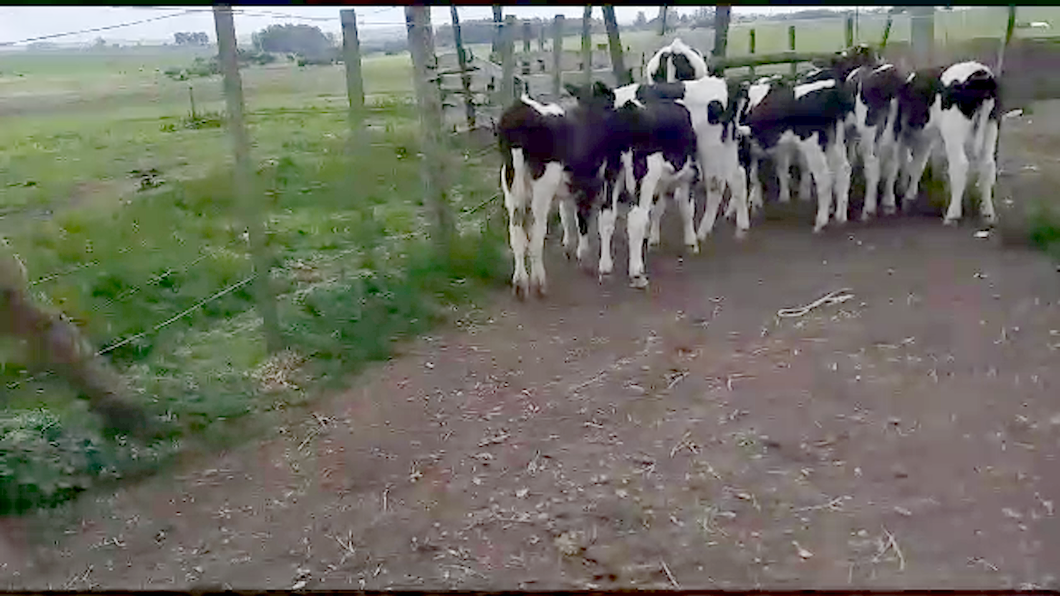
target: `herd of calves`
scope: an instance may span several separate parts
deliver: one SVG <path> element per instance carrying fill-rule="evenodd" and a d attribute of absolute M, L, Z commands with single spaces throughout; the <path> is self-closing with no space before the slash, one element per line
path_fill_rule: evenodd
<path fill-rule="evenodd" d="M 626 217 L 629 251 L 629 277 L 633 287 L 647 287 L 643 255 L 645 238 L 651 246 L 659 243 L 659 222 L 670 195 L 683 219 L 684 244 L 692 253 L 713 229 L 726 188 L 731 194 L 725 217 L 735 215 L 737 238 L 742 238 L 750 227 L 749 208 L 763 206 L 759 164 L 767 156 L 776 161 L 780 202 L 790 201 L 789 171 L 793 157 L 801 163 L 800 197 L 810 198 L 811 180 L 818 200 L 814 230 L 819 233 L 832 216 L 839 225 L 847 220 L 852 164 L 860 153 L 866 185 L 862 220 L 874 217 L 879 201 L 887 215 L 896 212 L 895 192 L 899 170 L 903 170 L 904 203 L 914 199 L 932 149 L 941 140 L 946 154 L 950 199 L 943 221 L 949 225 L 961 218 L 962 200 L 973 164 L 981 196 L 981 215 L 988 225 L 996 220 L 992 194 L 996 178 L 995 154 L 1001 117 L 997 79 L 989 68 L 975 61 L 906 73 L 863 44 L 837 53 L 824 68 L 816 68 L 792 84 L 771 76 L 749 85 L 710 75 L 703 55 L 678 39 L 655 54 L 645 67 L 644 83 L 611 89 L 599 81 L 586 89 L 567 85 L 571 105 L 540 103 L 525 94 L 504 112 L 496 129 L 503 162 L 500 179 L 509 219 L 510 242 L 515 264 L 513 284 L 517 297 L 546 293 L 543 247 L 552 200 L 558 199 L 565 249 L 587 267 L 589 222 L 595 212 L 601 247 L 597 270 L 601 277 L 612 272 L 611 242 L 619 203 L 630 204 Z M 708 201 L 696 229 L 694 184 L 703 184 Z M 524 261 L 529 251 L 529 276 Z"/>

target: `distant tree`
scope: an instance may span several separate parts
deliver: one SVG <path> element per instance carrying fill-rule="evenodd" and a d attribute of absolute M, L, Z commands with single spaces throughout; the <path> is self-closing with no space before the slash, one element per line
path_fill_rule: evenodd
<path fill-rule="evenodd" d="M 107 44 L 104 38 L 100 37 L 98 37 L 94 42 L 94 47 L 97 48 L 105 48 Z"/>
<path fill-rule="evenodd" d="M 636 18 L 634 22 L 634 27 L 639 28 L 644 28 L 647 24 L 647 20 L 646 15 L 644 11 L 638 11 Z"/>
<path fill-rule="evenodd" d="M 713 7 L 707 6 L 700 6 L 692 16 L 692 28 L 713 28 L 714 22 L 714 12 Z"/>
<path fill-rule="evenodd" d="M 209 36 L 204 32 L 178 32 L 174 34 L 174 41 L 176 45 L 181 46 L 189 45 L 192 46 L 204 46 L 209 45 Z"/>
<path fill-rule="evenodd" d="M 295 54 L 312 60 L 321 59 L 334 54 L 334 49 L 329 39 L 318 27 L 301 24 L 272 25 L 254 34 L 252 38 L 255 49 L 261 52 Z"/>

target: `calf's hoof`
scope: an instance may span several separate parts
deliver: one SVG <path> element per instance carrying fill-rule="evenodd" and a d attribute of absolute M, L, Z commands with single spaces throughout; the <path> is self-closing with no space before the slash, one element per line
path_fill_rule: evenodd
<path fill-rule="evenodd" d="M 647 288 L 649 284 L 648 279 L 646 275 L 639 275 L 631 278 L 630 282 L 630 286 L 636 289 L 643 289 Z"/>
<path fill-rule="evenodd" d="M 863 211 L 860 218 L 862 222 L 868 222 L 876 216 L 875 212 L 867 211 Z"/>
<path fill-rule="evenodd" d="M 576 251 L 575 247 L 571 246 L 564 246 L 563 251 L 565 255 L 568 260 L 572 260 L 576 258 Z"/>
<path fill-rule="evenodd" d="M 523 301 L 528 297 L 529 291 L 528 281 L 520 281 L 514 282 L 512 290 L 514 295 L 518 300 Z"/>
<path fill-rule="evenodd" d="M 897 212 L 897 205 L 884 205 L 882 209 L 883 214 L 887 216 L 894 216 Z"/>
<path fill-rule="evenodd" d="M 748 235 L 748 230 L 744 229 L 737 229 L 735 233 L 735 239 L 741 241 L 746 239 Z"/>
<path fill-rule="evenodd" d="M 547 297 L 547 286 L 546 281 L 542 280 L 532 284 L 531 289 L 535 296 L 540 299 Z"/>
<path fill-rule="evenodd" d="M 598 272 L 598 283 L 602 285 L 609 282 L 611 278 L 611 272 L 609 271 L 605 272 L 601 271 L 602 272 Z"/>
<path fill-rule="evenodd" d="M 994 227 L 997 223 L 997 216 L 992 214 L 993 215 L 983 215 L 981 219 L 982 219 L 983 224 L 989 227 Z"/>
<path fill-rule="evenodd" d="M 686 244 L 686 251 L 691 254 L 700 254 L 700 249 L 698 243 L 692 244 Z"/>
<path fill-rule="evenodd" d="M 944 218 L 943 223 L 943 225 L 949 227 L 953 227 L 957 226 L 958 220 L 955 218 Z"/>
<path fill-rule="evenodd" d="M 587 274 L 591 274 L 595 271 L 588 259 L 578 259 L 578 266 L 580 270 Z"/>

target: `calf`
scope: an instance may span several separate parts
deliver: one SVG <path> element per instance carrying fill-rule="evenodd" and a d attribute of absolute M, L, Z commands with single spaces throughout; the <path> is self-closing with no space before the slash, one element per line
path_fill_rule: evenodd
<path fill-rule="evenodd" d="M 679 38 L 675 38 L 673 42 L 657 51 L 645 66 L 644 80 L 658 83 L 696 80 L 708 76 L 708 69 L 706 61 L 701 53 L 682 42 Z"/>
<path fill-rule="evenodd" d="M 659 242 L 659 218 L 666 203 L 664 198 L 671 193 L 680 210 L 684 225 L 684 242 L 691 252 L 698 253 L 698 242 L 694 228 L 694 201 L 691 191 L 698 175 L 697 158 L 697 141 L 689 110 L 675 101 L 665 98 L 643 102 L 639 99 L 629 100 L 618 108 L 617 126 L 625 140 L 622 147 L 621 168 L 615 179 L 611 202 L 602 209 L 600 219 L 601 253 L 599 269 L 602 276 L 612 270 L 610 240 L 613 233 L 618 199 L 624 189 L 634 201 L 627 215 L 627 230 L 629 246 L 629 273 L 631 285 L 638 288 L 647 287 L 648 280 L 644 270 L 643 249 L 646 233 L 653 245 Z"/>
<path fill-rule="evenodd" d="M 817 189 L 818 207 L 814 231 L 819 232 L 828 223 L 833 192 L 836 196 L 836 221 L 845 223 L 851 172 L 845 144 L 846 121 L 853 108 L 853 101 L 837 72 L 833 70 L 832 75 L 812 82 L 795 85 L 780 83 L 759 83 L 749 89 L 747 106 L 740 119 L 751 138 L 750 163 L 746 165 L 751 186 L 751 202 L 761 203 L 761 183 L 757 174 L 758 164 L 766 153 L 786 150 L 785 145 L 796 144 L 806 161 Z M 781 182 L 782 198 L 786 196 L 787 176 L 778 171 Z"/>
<path fill-rule="evenodd" d="M 611 126 L 614 94 L 599 82 L 590 93 L 585 93 L 575 107 L 566 110 L 554 104 L 542 104 L 525 95 L 502 114 L 498 127 L 498 140 L 503 162 L 500 171 L 500 180 L 509 217 L 510 242 L 514 259 L 513 288 L 518 298 L 524 298 L 532 290 L 544 297 L 547 288 L 543 256 L 543 245 L 553 198 L 559 197 L 565 244 L 570 250 L 570 211 L 576 208 L 579 227 L 578 258 L 584 262 L 588 252 L 587 232 L 588 218 L 592 210 L 603 199 L 605 167 L 610 146 L 608 132 Z M 529 250 L 531 274 L 528 278 L 524 262 Z"/>
<path fill-rule="evenodd" d="M 970 161 L 976 162 L 981 199 L 980 210 L 985 223 L 993 224 L 996 220 L 992 197 L 996 176 L 996 150 L 1000 120 L 1000 106 L 997 79 L 986 65 L 969 61 L 947 67 L 922 70 L 909 75 L 899 94 L 899 133 L 902 143 L 901 151 L 907 167 L 906 173 L 907 181 L 903 202 L 906 206 L 917 197 L 920 181 L 934 145 L 941 138 L 945 151 L 951 196 L 944 218 L 944 224 L 953 225 L 961 217 L 963 195 L 966 188 Z"/>

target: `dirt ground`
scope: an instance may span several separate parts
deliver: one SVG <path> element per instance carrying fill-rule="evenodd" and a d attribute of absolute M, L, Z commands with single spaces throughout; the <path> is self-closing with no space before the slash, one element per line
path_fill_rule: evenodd
<path fill-rule="evenodd" d="M 549 249 L 550 298 L 521 305 L 506 294 L 357 380 L 349 391 L 319 403 L 310 417 L 277 430 L 276 436 L 108 495 L 83 498 L 75 510 L 79 523 L 4 521 L 8 551 L 0 560 L 2 589 L 387 588 L 423 589 L 708 588 L 1058 588 L 1060 529 L 1054 509 L 1060 494 L 1060 401 L 1060 272 L 1044 255 L 975 236 L 974 223 L 947 230 L 938 219 L 907 218 L 853 225 L 814 238 L 809 208 L 803 222 L 756 222 L 746 243 L 737 244 L 727 224 L 699 257 L 681 259 L 674 242 L 649 258 L 650 290 L 629 290 L 621 274 L 602 287 Z M 1060 104 L 1037 104 L 1033 116 L 1005 125 L 998 207 L 1057 188 L 1053 151 L 1060 136 Z M 777 318 L 777 309 L 801 305 L 844 287 L 854 298 L 790 318 Z"/>

